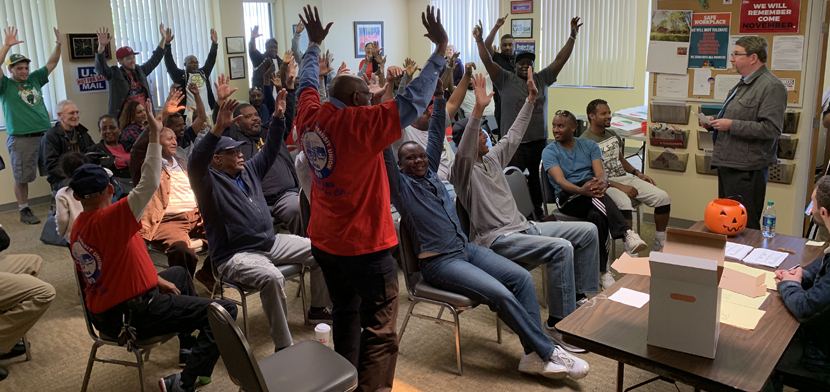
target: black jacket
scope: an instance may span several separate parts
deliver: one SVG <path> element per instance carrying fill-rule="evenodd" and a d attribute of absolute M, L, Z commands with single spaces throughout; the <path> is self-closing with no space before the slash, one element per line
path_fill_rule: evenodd
<path fill-rule="evenodd" d="M 58 163 L 61 155 L 71 150 L 70 141 L 59 121 L 43 135 L 40 145 L 41 156 L 47 171 L 47 180 L 52 186 L 53 190 L 57 190 L 56 186 L 65 178 L 62 173 Z M 80 124 L 75 128 L 75 132 L 79 132 L 77 141 L 79 152 L 84 153 L 95 144 L 92 139 L 88 134 L 88 130 Z"/>
<path fill-rule="evenodd" d="M 125 169 L 116 169 L 115 164 L 116 159 L 118 159 L 107 147 L 103 140 L 98 143 L 90 147 L 87 151 L 87 156 L 91 163 L 95 163 L 102 167 L 110 170 L 113 174 L 113 176 L 123 178 L 130 178 L 129 164 Z M 132 150 L 133 143 L 123 140 L 118 141 L 128 153 Z"/>
<path fill-rule="evenodd" d="M 208 108 L 212 108 L 215 104 L 215 100 L 209 78 L 214 67 L 217 54 L 218 44 L 213 43 L 203 66 L 198 70 L 207 84 L 207 97 L 202 97 L 208 101 L 206 103 Z M 181 85 L 183 89 L 187 89 L 188 74 L 185 69 L 179 69 L 171 53 L 171 48 L 168 44 L 165 48 L 164 59 L 168 74 L 173 82 Z M 187 99 L 185 95 L 179 103 L 180 106 L 184 106 Z"/>

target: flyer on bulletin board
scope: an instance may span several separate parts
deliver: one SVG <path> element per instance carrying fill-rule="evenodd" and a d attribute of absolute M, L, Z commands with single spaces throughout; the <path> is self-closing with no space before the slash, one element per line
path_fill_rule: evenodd
<path fill-rule="evenodd" d="M 748 34 L 789 33 L 795 34 L 799 32 L 799 24 L 801 0 L 742 0 L 741 7 L 739 34 Z"/>
<path fill-rule="evenodd" d="M 731 13 L 726 12 L 724 13 L 693 13 L 692 22 L 688 66 L 688 68 L 706 68 L 725 69 L 729 66 L 728 49 L 730 33 Z"/>

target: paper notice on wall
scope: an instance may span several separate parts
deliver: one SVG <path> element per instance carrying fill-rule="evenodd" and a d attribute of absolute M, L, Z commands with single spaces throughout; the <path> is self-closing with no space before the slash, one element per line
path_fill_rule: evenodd
<path fill-rule="evenodd" d="M 688 94 L 688 82 L 689 78 L 688 74 L 684 75 L 658 74 L 656 77 L 656 96 L 660 97 L 681 98 L 686 98 Z"/>
<path fill-rule="evenodd" d="M 785 87 L 787 91 L 794 91 L 795 87 L 795 79 L 793 78 L 779 78 L 779 79 Z"/>
<path fill-rule="evenodd" d="M 736 51 L 734 50 L 737 40 L 745 36 L 741 35 L 730 35 L 728 50 L 728 55 L 730 55 Z"/>
<path fill-rule="evenodd" d="M 714 98 L 720 100 L 726 100 L 728 96 L 729 91 L 740 81 L 741 75 L 734 75 L 722 74 L 715 76 L 715 87 Z"/>
<path fill-rule="evenodd" d="M 711 84 L 707 81 L 711 76 L 711 69 L 701 68 L 693 70 L 694 74 L 693 85 L 693 95 L 700 95 L 707 96 L 711 94 Z"/>
<path fill-rule="evenodd" d="M 772 53 L 772 70 L 785 70 L 798 71 L 802 70 L 804 36 L 776 36 L 773 38 Z"/>
<path fill-rule="evenodd" d="M 647 57 L 647 71 L 656 73 L 683 74 L 687 73 L 691 26 L 693 12 L 689 10 L 654 10 L 652 14 L 650 29 L 650 39 Z"/>

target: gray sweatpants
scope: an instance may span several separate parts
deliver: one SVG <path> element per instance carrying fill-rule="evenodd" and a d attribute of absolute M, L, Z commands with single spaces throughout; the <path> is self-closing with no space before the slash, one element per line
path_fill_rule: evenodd
<path fill-rule="evenodd" d="M 238 253 L 217 268 L 223 279 L 258 288 L 264 312 L 269 323 L 271 337 L 277 350 L 284 348 L 292 344 L 292 340 L 287 321 L 287 314 L 286 295 L 284 291 L 285 278 L 276 266 L 290 264 L 302 264 L 310 269 L 311 307 L 331 307 L 332 305 L 322 272 L 311 254 L 311 244 L 309 239 L 293 235 L 283 234 L 277 234 L 272 248 L 267 252 L 246 252 Z"/>

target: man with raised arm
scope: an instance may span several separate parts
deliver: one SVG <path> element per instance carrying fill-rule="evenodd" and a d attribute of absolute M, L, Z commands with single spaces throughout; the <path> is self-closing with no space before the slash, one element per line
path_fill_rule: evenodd
<path fill-rule="evenodd" d="M 159 380 L 161 392 L 193 391 L 193 385 L 199 376 L 209 377 L 220 355 L 208 323 L 207 308 L 213 302 L 220 303 L 235 319 L 237 308 L 232 302 L 198 298 L 187 270 L 180 267 L 172 267 L 157 274 L 139 232 L 142 227 L 140 220 L 159 185 L 161 173 L 162 155 L 159 137 L 162 127 L 160 119 L 150 117 L 149 122 L 149 144 L 146 159 L 142 167 L 142 179 L 126 198 L 112 204 L 114 190 L 104 169 L 94 164 L 84 164 L 73 173 L 69 186 L 85 209 L 76 219 L 72 227 L 70 247 L 78 274 L 82 273 L 86 305 L 94 325 L 104 334 L 124 340 L 141 339 L 179 332 L 180 348 L 179 362 L 184 368 L 180 374 L 174 374 Z M 194 330 L 201 331 L 196 339 L 191 336 Z M 129 329 L 124 326 L 134 328 L 134 336 Z"/>
<path fill-rule="evenodd" d="M 295 121 L 313 180 L 311 190 L 311 218 L 308 230 L 314 256 L 324 272 L 333 303 L 334 349 L 358 368 L 358 391 L 391 391 L 396 363 L 398 347 L 396 328 L 398 283 L 396 266 L 389 250 L 398 243 L 390 211 L 389 187 L 382 151 L 401 137 L 403 128 L 411 124 L 427 107 L 439 75 L 447 63 L 444 59 L 448 38 L 435 9 L 429 6 L 421 18 L 429 38 L 437 46 L 420 75 L 407 86 L 405 92 L 379 105 L 369 107 L 372 96 L 366 81 L 354 75 L 339 75 L 331 82 L 328 103 L 320 104 L 317 85 L 319 47 L 328 34 L 331 22 L 324 29 L 316 10 L 307 5 L 302 17 L 310 42 L 302 63 L 304 69 L 301 73 L 299 111 Z"/>
<path fill-rule="evenodd" d="M 97 31 L 98 47 L 95 59 L 95 68 L 97 72 L 108 80 L 109 98 L 108 114 L 118 115 L 129 101 L 138 101 L 143 107 L 145 102 L 150 102 L 150 113 L 152 113 L 152 92 L 146 77 L 161 63 L 165 53 L 165 48 L 175 38 L 170 28 L 165 29 L 163 24 L 159 24 L 159 31 L 162 37 L 157 48 L 153 52 L 151 58 L 142 65 L 136 65 L 136 52 L 129 46 L 119 48 L 115 53 L 120 67 L 108 65 L 104 52 L 108 43 L 112 40 L 107 28 L 102 27 Z"/>
<path fill-rule="evenodd" d="M 421 267 L 421 274 L 428 283 L 441 289 L 465 295 L 490 307 L 520 338 L 524 351 L 518 367 L 520 372 L 557 379 L 568 376 L 576 380 L 587 375 L 589 368 L 587 363 L 553 344 L 542 330 L 538 303 L 531 274 L 518 265 L 489 249 L 468 242 L 455 211 L 452 199 L 437 174 L 440 164 L 445 118 L 442 84 L 440 80 L 434 96 L 434 109 L 429 126 L 429 138 L 426 152 L 417 142 L 409 141 L 400 146 L 396 166 L 391 147 L 383 151 L 389 178 L 391 199 L 403 219 L 401 224 L 407 227 Z M 476 75 L 476 104 L 471 116 L 479 121 L 492 95 L 487 93 L 484 75 Z M 537 91 L 530 78 L 528 102 L 533 102 Z M 469 138 L 464 143 L 475 142 Z"/>
<path fill-rule="evenodd" d="M 540 90 L 525 134 L 520 146 L 510 158 L 509 166 L 515 166 L 523 171 L 527 169 L 529 173 L 528 181 L 535 214 L 539 220 L 544 216 L 542 208 L 541 185 L 539 181 L 539 164 L 541 160 L 541 154 L 547 143 L 548 134 L 547 121 L 547 88 L 554 84 L 560 72 L 568 60 L 573 49 L 575 40 L 581 26 L 578 16 L 571 20 L 569 38 L 552 63 L 537 73 L 531 75 Z M 526 80 L 529 74 L 527 68 L 534 66 L 535 54 L 530 52 L 523 52 L 516 55 L 515 72 L 502 68 L 492 60 L 482 37 L 481 21 L 474 29 L 473 33 L 481 59 L 496 89 L 501 97 L 499 130 L 507 130 L 515 122 L 523 101 L 527 96 Z"/>
<path fill-rule="evenodd" d="M 191 84 L 195 85 L 201 96 L 207 99 L 207 108 L 208 115 L 212 114 L 212 109 L 216 102 L 211 88 L 209 79 L 214 67 L 217 54 L 218 44 L 218 35 L 214 28 L 210 28 L 210 36 L 212 43 L 204 65 L 199 69 L 199 59 L 194 55 L 189 55 L 184 58 L 185 68 L 183 69 L 178 68 L 172 53 L 171 46 L 166 45 L 164 55 L 164 59 L 167 72 L 173 82 L 185 87 L 185 91 L 186 97 L 184 101 L 176 104 L 189 108 L 201 106 L 201 102 L 197 102 L 197 98 L 193 93 L 189 87 Z"/>
<path fill-rule="evenodd" d="M 0 102 L 6 122 L 7 143 L 14 180 L 14 192 L 20 212 L 20 220 L 27 224 L 41 223 L 28 206 L 28 184 L 36 180 L 41 137 L 51 126 L 51 121 L 45 105 L 41 88 L 48 82 L 48 77 L 55 68 L 60 60 L 62 41 L 59 31 L 55 27 L 56 45 L 45 66 L 30 73 L 30 60 L 21 54 L 12 54 L 6 61 L 6 56 L 12 47 L 24 42 L 17 39 L 17 29 L 11 26 L 4 30 L 4 43 L 0 50 L 0 61 L 4 61 L 11 76 L 0 75 Z"/>
<path fill-rule="evenodd" d="M 264 75 L 269 66 L 268 62 L 273 64 L 271 69 L 274 71 L 279 70 L 283 62 L 279 54 L 279 45 L 276 39 L 272 37 L 267 40 L 265 46 L 266 48 L 264 53 L 259 51 L 256 46 L 256 39 L 262 35 L 259 32 L 259 25 L 252 28 L 248 47 L 249 55 L 253 69 L 252 82 L 252 87 L 257 87 L 262 88 L 264 84 Z"/>

